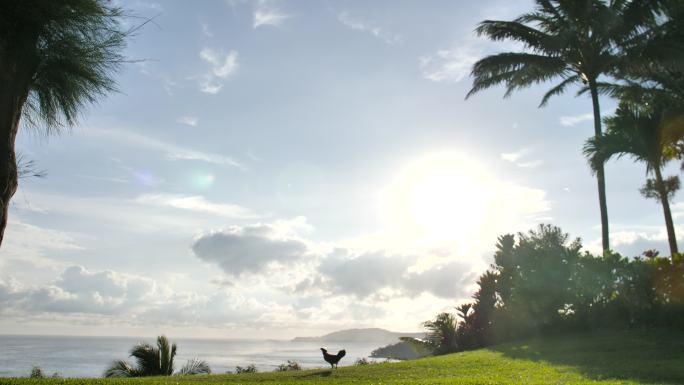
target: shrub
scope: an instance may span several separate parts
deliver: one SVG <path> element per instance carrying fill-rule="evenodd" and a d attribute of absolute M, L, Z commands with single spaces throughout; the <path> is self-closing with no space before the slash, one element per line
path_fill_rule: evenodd
<path fill-rule="evenodd" d="M 354 362 L 354 366 L 364 366 L 368 365 L 377 364 L 378 362 L 374 360 L 370 360 L 364 357 L 362 358 L 356 358 L 358 359 Z"/>
<path fill-rule="evenodd" d="M 277 372 L 291 371 L 295 371 L 302 370 L 301 366 L 295 361 L 288 360 L 287 363 L 280 364 L 275 370 Z"/>
<path fill-rule="evenodd" d="M 244 373 L 257 373 L 258 371 L 255 365 L 253 364 L 251 364 L 245 367 L 237 366 L 236 365 L 235 373 L 239 373 L 237 374 Z"/>
<path fill-rule="evenodd" d="M 30 374 L 30 378 L 44 378 L 46 377 L 41 368 L 37 366 L 33 366 Z"/>

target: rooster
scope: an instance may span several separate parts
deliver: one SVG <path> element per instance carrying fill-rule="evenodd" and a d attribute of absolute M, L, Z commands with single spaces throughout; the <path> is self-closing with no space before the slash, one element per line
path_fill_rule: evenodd
<path fill-rule="evenodd" d="M 324 360 L 330 364 L 331 365 L 331 369 L 335 367 L 337 367 L 338 362 L 346 355 L 346 351 L 344 349 L 339 351 L 336 355 L 329 354 L 326 349 L 322 348 L 320 350 L 322 351 Z"/>

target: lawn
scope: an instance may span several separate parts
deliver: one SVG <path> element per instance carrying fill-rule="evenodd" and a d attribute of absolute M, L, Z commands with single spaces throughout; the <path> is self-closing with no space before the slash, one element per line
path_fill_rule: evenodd
<path fill-rule="evenodd" d="M 0 384 L 67 384 L 71 385 L 120 384 L 179 384 L 391 384 L 618 384 L 684 384 L 684 330 L 642 330 L 637 331 L 584 333 L 505 344 L 486 349 L 418 360 L 395 363 L 385 363 L 341 368 L 336 370 L 320 369 L 280 373 L 226 374 L 203 376 L 182 376 L 135 379 L 45 379 L 40 380 L 0 378 Z"/>

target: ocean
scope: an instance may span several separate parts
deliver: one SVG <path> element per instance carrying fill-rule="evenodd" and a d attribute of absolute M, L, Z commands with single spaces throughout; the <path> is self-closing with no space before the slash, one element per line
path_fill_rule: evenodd
<path fill-rule="evenodd" d="M 130 360 L 127 353 L 139 340 L 155 344 L 156 338 L 55 336 L 0 336 L 0 377 L 25 377 L 30 374 L 32 367 L 39 366 L 48 376 L 57 371 L 62 377 L 100 377 L 111 362 L 117 359 Z M 268 340 L 198 339 L 171 339 L 179 346 L 175 362 L 176 370 L 185 364 L 186 360 L 195 357 L 207 361 L 214 373 L 224 373 L 228 371 L 234 371 L 236 366 L 246 366 L 253 363 L 260 371 L 272 371 L 279 365 L 293 359 L 305 368 L 321 368 L 329 366 L 322 358 L 320 347 L 327 347 L 332 353 L 344 348 L 348 353 L 340 362 L 339 366 L 352 365 L 357 358 L 369 357 L 371 351 L 381 346 L 381 343 L 361 343 L 357 342 L 328 344 L 317 342 L 300 342 Z"/>

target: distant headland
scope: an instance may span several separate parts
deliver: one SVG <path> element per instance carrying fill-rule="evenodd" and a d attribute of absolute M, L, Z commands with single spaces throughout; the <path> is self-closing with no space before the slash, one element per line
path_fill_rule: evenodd
<path fill-rule="evenodd" d="M 424 338 L 425 333 L 415 332 L 409 332 L 405 333 L 399 332 L 394 332 L 379 328 L 365 328 L 361 329 L 350 329 L 333 332 L 322 336 L 312 337 L 296 337 L 291 341 L 296 342 L 376 342 L 380 344 L 388 344 L 398 342 L 399 338 L 401 337 Z"/>

